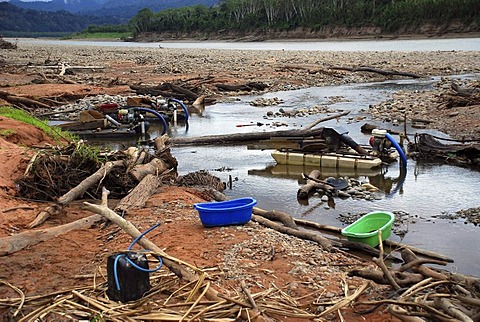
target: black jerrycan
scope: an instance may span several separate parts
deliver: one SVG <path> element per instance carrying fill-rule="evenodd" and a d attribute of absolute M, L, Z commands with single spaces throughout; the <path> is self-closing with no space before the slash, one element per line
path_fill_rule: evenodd
<path fill-rule="evenodd" d="M 115 253 L 109 256 L 107 260 L 107 277 L 108 285 L 107 294 L 110 299 L 115 301 L 119 301 L 123 303 L 136 300 L 140 298 L 150 289 L 150 285 L 148 268 L 148 261 L 146 255 L 144 254 L 133 252 L 126 252 L 122 253 Z"/>

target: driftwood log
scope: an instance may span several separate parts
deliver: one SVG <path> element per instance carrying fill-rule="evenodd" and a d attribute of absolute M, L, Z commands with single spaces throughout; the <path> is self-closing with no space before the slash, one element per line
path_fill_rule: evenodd
<path fill-rule="evenodd" d="M 305 240 L 309 240 L 313 241 L 317 243 L 324 249 L 331 252 L 333 246 L 338 246 L 339 248 L 340 244 L 330 240 L 316 233 L 309 232 L 291 228 L 275 222 L 261 216 L 256 215 L 252 215 L 252 220 L 256 221 L 264 226 L 271 228 L 280 232 L 294 236 Z"/>
<path fill-rule="evenodd" d="M 277 131 L 259 132 L 237 133 L 222 135 L 213 135 L 189 138 L 187 137 L 178 137 L 169 139 L 169 143 L 176 145 L 187 145 L 210 144 L 245 142 L 267 140 L 278 137 L 305 138 L 321 136 L 324 128 L 315 128 L 319 123 L 344 116 L 349 114 L 349 112 L 345 112 L 337 114 L 328 117 L 322 118 L 314 122 L 302 129 L 286 130 Z"/>
<path fill-rule="evenodd" d="M 275 210 L 271 211 L 267 211 L 254 206 L 253 210 L 253 214 L 263 217 L 270 220 L 274 220 L 282 222 L 285 226 L 289 228 L 298 230 L 298 228 L 293 217 L 288 214 L 284 212 Z"/>
<path fill-rule="evenodd" d="M 269 87 L 268 86 L 268 85 L 258 82 L 248 82 L 250 83 L 236 85 L 222 84 L 215 84 L 216 87 L 221 91 L 248 91 L 257 90 L 262 91 Z"/>
<path fill-rule="evenodd" d="M 417 255 L 418 255 L 430 258 L 429 262 L 433 260 L 438 262 L 433 262 L 440 264 L 444 262 L 453 263 L 454 260 L 442 254 L 419 248 L 414 246 L 401 243 L 393 241 L 387 239 L 382 242 L 391 248 L 402 249 L 408 248 Z M 297 225 L 313 228 L 317 229 L 321 231 L 325 231 L 330 233 L 341 234 L 342 228 L 322 224 L 302 219 L 295 218 L 294 220 Z"/>
<path fill-rule="evenodd" d="M 88 66 L 70 65 L 67 63 L 63 62 L 56 65 L 38 66 L 29 66 L 30 68 L 41 69 L 54 69 L 58 70 L 58 74 L 61 76 L 65 75 L 70 70 L 90 70 L 105 69 L 105 66 Z"/>
<path fill-rule="evenodd" d="M 401 253 L 405 263 L 400 268 L 388 270 L 381 259 L 373 259 L 382 271 L 368 270 L 355 270 L 350 272 L 349 276 L 357 276 L 372 280 L 378 283 L 392 285 L 399 295 L 398 299 L 356 303 L 374 305 L 389 304 L 389 311 L 403 321 L 428 321 L 432 320 L 449 321 L 461 321 L 470 322 L 477 321 L 480 316 L 480 302 L 477 298 L 480 291 L 480 279 L 467 276 L 458 276 L 454 279 L 452 274 L 441 272 L 423 265 L 429 263 L 446 266 L 446 262 L 435 260 L 427 260 L 419 259 L 410 249 L 404 248 Z M 382 243 L 380 242 L 381 254 L 382 252 Z"/>
<path fill-rule="evenodd" d="M 477 167 L 480 166 L 480 144 L 476 143 L 464 144 L 445 144 L 435 137 L 427 133 L 419 133 L 415 135 L 414 146 L 415 156 L 420 159 L 431 160 L 441 160 L 448 163 L 460 165 Z"/>
<path fill-rule="evenodd" d="M 326 250 L 331 251 L 333 246 L 340 246 L 340 244 L 330 240 L 316 233 L 298 229 L 292 216 L 286 213 L 277 211 L 267 211 L 254 206 L 252 217 L 253 220 L 265 226 L 283 233 L 291 235 L 299 238 L 316 242 L 323 248 Z M 214 190 L 212 194 L 215 200 L 220 201 L 224 201 L 228 199 L 224 194 Z M 279 225 L 276 221 L 283 222 Z"/>
<path fill-rule="evenodd" d="M 172 91 L 172 92 L 184 95 L 184 97 L 190 101 L 195 101 L 199 96 L 199 95 L 192 91 L 181 86 L 175 85 L 171 83 L 162 83 L 164 84 L 160 85 L 159 89 L 168 90 Z"/>
<path fill-rule="evenodd" d="M 195 137 L 187 138 L 189 137 L 177 137 L 169 139 L 169 143 L 180 146 L 181 145 L 219 144 L 224 143 L 246 142 L 251 141 L 267 140 L 274 137 L 305 137 L 322 135 L 321 134 L 323 130 L 321 127 L 317 129 L 305 130 L 287 130 L 279 131 L 259 132 L 239 133 L 235 133 L 223 135 L 214 135 Z"/>
<path fill-rule="evenodd" d="M 476 87 L 462 87 L 452 81 L 451 87 L 451 91 L 444 93 L 441 97 L 443 101 L 438 107 L 444 107 L 448 109 L 459 107 L 469 106 L 471 109 L 479 108 L 480 104 L 480 89 Z"/>
<path fill-rule="evenodd" d="M 153 195 L 161 184 L 161 180 L 158 175 L 151 174 L 147 174 L 133 190 L 118 203 L 114 210 L 117 213 L 127 214 L 130 209 L 140 208 L 144 207 L 145 204 L 149 197 Z"/>
<path fill-rule="evenodd" d="M 306 184 L 305 184 L 298 189 L 297 194 L 297 198 L 303 200 L 308 199 L 308 197 L 313 189 L 321 189 L 327 192 L 331 192 L 334 188 L 326 183 L 325 183 L 318 179 L 320 175 L 320 171 L 318 170 L 312 170 L 308 176 L 306 177 L 308 178 Z"/>
<path fill-rule="evenodd" d="M 83 218 L 70 223 L 55 227 L 31 231 L 27 231 L 0 239 L 0 256 L 11 254 L 25 248 L 64 234 L 74 230 L 91 228 L 90 227 L 103 218 L 99 215 L 93 215 L 86 218 Z"/>
<path fill-rule="evenodd" d="M 39 243 L 67 233 L 73 230 L 86 229 L 92 226 L 103 218 L 99 215 L 94 215 L 89 217 L 80 219 L 70 223 L 55 227 L 24 232 L 0 239 L 0 257 L 20 250 L 26 247 L 32 246 Z M 125 214 L 131 209 L 143 207 L 150 196 L 155 193 L 156 189 L 161 185 L 161 181 L 159 177 L 154 175 L 149 174 L 125 197 L 115 206 L 115 212 Z M 49 216 L 54 211 L 58 212 L 62 209 L 62 205 L 55 204 L 47 208 Z"/>
<path fill-rule="evenodd" d="M 161 96 L 163 97 L 170 98 L 169 97 L 192 102 L 196 101 L 198 99 L 199 95 L 192 91 L 181 86 L 170 83 L 164 83 L 159 85 L 154 86 L 130 85 L 130 88 L 138 94 L 157 96 Z"/>
<path fill-rule="evenodd" d="M 139 182 L 147 175 L 150 174 L 158 174 L 162 173 L 170 168 L 170 165 L 168 164 L 164 161 L 160 159 L 156 158 L 153 159 L 153 160 L 146 164 L 142 164 L 134 166 L 132 170 L 129 172 L 132 177 Z"/>
<path fill-rule="evenodd" d="M 335 66 L 331 66 L 333 67 L 329 67 L 329 69 L 337 70 L 341 70 L 353 72 L 367 72 L 376 73 L 380 74 L 384 76 L 404 76 L 414 78 L 421 78 L 422 76 L 413 73 L 405 72 L 401 72 L 393 70 L 384 70 L 368 67 L 349 67 Z"/>
<path fill-rule="evenodd" d="M 185 99 L 185 95 L 176 93 L 170 92 L 168 92 L 164 90 L 160 90 L 157 86 L 151 87 L 144 86 L 138 85 L 130 85 L 130 87 L 136 94 L 141 95 L 148 95 L 155 96 L 170 97 L 178 99 Z"/>

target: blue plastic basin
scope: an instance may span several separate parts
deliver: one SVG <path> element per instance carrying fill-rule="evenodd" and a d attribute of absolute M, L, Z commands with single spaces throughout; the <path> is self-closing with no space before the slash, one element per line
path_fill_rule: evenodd
<path fill-rule="evenodd" d="M 225 201 L 198 203 L 194 204 L 194 208 L 198 211 L 201 222 L 206 227 L 234 225 L 239 225 L 244 224 L 250 221 L 253 209 L 257 202 L 254 198 L 248 197 Z"/>

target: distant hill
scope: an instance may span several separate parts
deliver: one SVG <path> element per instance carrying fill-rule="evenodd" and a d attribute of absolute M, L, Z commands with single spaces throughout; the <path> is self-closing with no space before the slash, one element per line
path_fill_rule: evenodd
<path fill-rule="evenodd" d="M 175 8 L 200 4 L 209 7 L 215 5 L 219 0 L 102 0 L 67 0 L 33 1 L 29 2 L 17 0 L 12 0 L 8 2 L 0 2 L 0 34 L 8 32 L 21 33 L 26 32 L 30 33 L 35 32 L 43 33 L 48 32 L 77 32 L 81 31 L 90 25 L 109 25 L 122 24 L 126 23 L 142 9 L 147 8 L 155 12 L 170 8 Z"/>
<path fill-rule="evenodd" d="M 64 32 L 71 33 L 80 31 L 93 24 L 98 25 L 105 24 L 105 18 L 96 16 L 79 15 L 64 11 L 51 12 L 19 8 L 7 2 L 0 2 L 0 34 L 11 32 L 21 33 L 25 32 L 34 33 L 59 33 Z M 122 22 L 118 19 L 108 19 L 108 24 L 118 24 Z"/>
<path fill-rule="evenodd" d="M 25 9 L 47 11 L 54 12 L 64 10 L 68 12 L 101 17 L 116 17 L 126 21 L 137 14 L 141 9 L 148 8 L 154 12 L 170 8 L 175 8 L 201 4 L 210 7 L 218 3 L 220 0 L 62 0 L 40 1 L 31 1 L 31 2 L 16 0 L 10 0 L 9 4 Z"/>

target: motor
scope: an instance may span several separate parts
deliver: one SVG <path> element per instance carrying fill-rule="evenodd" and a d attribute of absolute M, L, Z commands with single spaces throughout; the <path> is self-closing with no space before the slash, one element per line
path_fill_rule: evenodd
<path fill-rule="evenodd" d="M 115 253 L 110 255 L 107 260 L 107 294 L 111 300 L 125 302 L 136 300 L 142 297 L 145 293 L 149 291 L 151 286 L 150 283 L 149 274 L 160 270 L 163 264 L 163 259 L 159 256 L 155 256 L 158 261 L 158 265 L 153 269 L 149 269 L 147 257 L 145 253 L 132 250 L 132 247 L 146 234 L 161 225 L 157 223 L 135 238 L 128 248 L 126 252 Z"/>
<path fill-rule="evenodd" d="M 118 110 L 118 119 L 121 123 L 126 124 L 138 122 L 137 121 L 138 116 L 134 108 L 124 108 Z"/>
<path fill-rule="evenodd" d="M 389 150 L 392 146 L 392 142 L 388 139 L 386 137 L 387 131 L 385 130 L 375 129 L 371 131 L 373 136 L 369 138 L 369 143 L 372 147 L 374 151 L 381 155 L 385 155 L 389 153 Z"/>
<path fill-rule="evenodd" d="M 369 140 L 369 142 L 375 152 L 380 154 L 380 156 L 384 156 L 389 154 L 389 151 L 392 146 L 396 149 L 400 157 L 402 167 L 407 167 L 407 159 L 405 153 L 402 148 L 399 144 L 386 130 L 375 129 L 371 131 L 373 135 Z"/>

